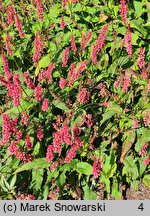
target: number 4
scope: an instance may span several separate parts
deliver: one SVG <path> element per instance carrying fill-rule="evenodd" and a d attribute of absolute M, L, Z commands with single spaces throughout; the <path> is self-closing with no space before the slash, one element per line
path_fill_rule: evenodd
<path fill-rule="evenodd" d="M 143 211 L 144 210 L 143 203 L 141 203 L 138 208 L 139 210 Z"/>

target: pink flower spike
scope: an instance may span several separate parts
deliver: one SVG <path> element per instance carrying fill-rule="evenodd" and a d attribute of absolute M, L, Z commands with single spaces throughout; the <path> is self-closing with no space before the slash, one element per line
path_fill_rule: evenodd
<path fill-rule="evenodd" d="M 28 124 L 28 113 L 25 111 L 21 113 L 21 123 L 23 123 L 23 125 L 27 126 Z"/>
<path fill-rule="evenodd" d="M 61 17 L 60 24 L 60 28 L 63 29 L 65 28 L 66 24 L 64 18 L 65 17 Z"/>
<path fill-rule="evenodd" d="M 48 111 L 49 107 L 48 103 L 49 103 L 48 99 L 46 98 L 45 98 L 42 105 L 42 111 Z"/>
<path fill-rule="evenodd" d="M 145 79 L 149 78 L 148 77 L 147 71 L 143 69 L 142 70 L 141 77 Z"/>
<path fill-rule="evenodd" d="M 10 26 L 13 25 L 14 21 L 14 19 L 15 11 L 13 6 L 8 6 L 7 9 L 7 21 Z"/>
<path fill-rule="evenodd" d="M 67 151 L 66 156 L 64 162 L 66 163 L 70 163 L 74 158 L 76 155 L 76 150 L 77 150 L 76 146 L 73 146 Z"/>
<path fill-rule="evenodd" d="M 64 88 L 66 84 L 66 79 L 62 78 L 61 78 L 59 82 L 59 86 L 61 89 L 65 89 Z"/>
<path fill-rule="evenodd" d="M 145 49 L 141 47 L 139 50 L 138 60 L 137 63 L 140 69 L 144 69 L 143 68 L 145 65 L 145 60 L 144 62 L 145 54 Z"/>
<path fill-rule="evenodd" d="M 29 149 L 27 150 L 32 150 L 32 144 L 30 138 L 30 137 L 27 133 L 26 137 L 25 146 Z"/>
<path fill-rule="evenodd" d="M 51 83 L 52 77 L 52 72 L 55 66 L 53 63 L 50 63 L 46 72 L 46 76 L 48 84 L 50 81 Z"/>
<path fill-rule="evenodd" d="M 92 114 L 87 114 L 86 117 L 86 123 L 88 128 L 92 127 L 93 123 L 93 119 Z"/>
<path fill-rule="evenodd" d="M 72 33 L 71 35 L 71 49 L 74 53 L 75 55 L 77 50 L 76 45 L 75 39 Z"/>
<path fill-rule="evenodd" d="M 34 87 L 35 87 L 33 82 L 32 82 L 28 73 L 29 72 L 24 72 L 24 76 L 25 82 L 29 89 L 34 89 Z"/>
<path fill-rule="evenodd" d="M 97 56 L 102 49 L 105 45 L 106 38 L 108 30 L 108 28 L 109 24 L 105 24 L 107 25 L 103 26 L 103 28 L 102 28 L 98 38 L 96 41 L 96 42 L 95 46 L 93 43 L 92 47 L 92 51 L 91 58 L 93 63 L 96 64 L 98 63 L 97 58 Z"/>
<path fill-rule="evenodd" d="M 93 167 L 93 171 L 92 172 L 95 178 L 98 178 L 99 176 L 99 171 L 103 170 L 102 169 L 102 166 L 100 158 L 98 158 L 95 162 L 94 160 Z"/>
<path fill-rule="evenodd" d="M 46 70 L 44 69 L 42 69 L 38 76 L 38 82 L 39 82 L 43 81 L 46 77 Z"/>
<path fill-rule="evenodd" d="M 42 97 L 42 92 L 43 90 L 41 85 L 39 83 L 36 88 L 35 86 L 34 92 L 34 96 L 36 101 L 41 101 Z"/>
<path fill-rule="evenodd" d="M 148 156 L 144 161 L 144 165 L 147 166 L 150 164 L 150 156 Z"/>
<path fill-rule="evenodd" d="M 22 29 L 22 23 L 17 14 L 15 16 L 16 26 L 18 30 L 20 38 L 24 38 L 24 33 Z"/>
<path fill-rule="evenodd" d="M 147 144 L 149 143 L 145 143 L 142 147 L 139 153 L 139 155 L 143 157 L 146 156 L 147 152 L 148 151 L 146 151 L 149 145 Z"/>
<path fill-rule="evenodd" d="M 133 57 L 132 46 L 131 39 L 131 35 L 130 26 L 128 26 L 128 29 L 125 35 L 125 42 L 126 50 L 129 56 L 129 57 Z"/>
<path fill-rule="evenodd" d="M 53 146 L 51 145 L 49 145 L 47 149 L 46 158 L 46 160 L 48 163 L 51 162 L 54 157 L 53 150 Z"/>
<path fill-rule="evenodd" d="M 61 145 L 63 141 L 63 134 L 61 130 L 61 132 L 57 131 L 59 132 L 54 133 L 53 138 L 53 150 L 54 152 L 59 154 L 60 155 L 62 150 Z"/>
<path fill-rule="evenodd" d="M 7 53 L 10 55 L 14 54 L 13 53 L 12 49 L 11 48 L 11 41 L 12 39 L 10 35 L 8 34 L 6 34 L 5 44 L 6 44 Z"/>
<path fill-rule="evenodd" d="M 133 117 L 133 127 L 134 129 L 139 128 L 139 123 L 137 117 Z"/>
<path fill-rule="evenodd" d="M 62 67 L 66 67 L 67 65 L 67 64 L 69 57 L 68 58 L 69 52 L 69 48 L 65 48 L 63 52 L 62 61 Z"/>
<path fill-rule="evenodd" d="M 128 87 L 130 86 L 131 80 L 129 76 L 127 75 L 125 75 L 122 88 L 122 92 L 124 93 L 128 91 Z"/>
<path fill-rule="evenodd" d="M 11 120 L 9 116 L 7 114 L 3 113 L 2 116 L 2 144 L 5 145 L 8 143 L 10 138 L 13 133 L 13 130 Z"/>
<path fill-rule="evenodd" d="M 92 37 L 92 31 L 91 31 L 87 32 L 87 34 L 83 33 L 82 34 L 82 38 L 80 46 L 81 46 L 81 50 L 82 50 L 87 46 L 90 41 Z"/>
<path fill-rule="evenodd" d="M 18 150 L 18 148 L 15 141 L 11 141 L 11 143 L 9 147 L 8 146 L 9 155 L 14 155 L 17 150 Z"/>
<path fill-rule="evenodd" d="M 52 163 L 50 167 L 50 171 L 53 172 L 59 164 L 58 161 L 56 161 Z"/>
<path fill-rule="evenodd" d="M 44 48 L 44 44 L 43 39 L 41 35 L 41 31 L 39 29 L 36 33 L 36 35 L 34 41 L 34 52 L 33 59 L 32 57 L 35 66 L 37 66 L 38 61 L 41 57 L 42 52 L 43 54 Z"/>
<path fill-rule="evenodd" d="M 66 8 L 66 6 L 67 0 L 62 0 L 62 10 L 65 10 Z"/>
<path fill-rule="evenodd" d="M 68 75 L 68 85 L 70 88 L 76 79 L 76 73 L 75 69 L 76 67 L 76 63 L 72 63 L 70 67 L 70 69 Z"/>
<path fill-rule="evenodd" d="M 2 60 L 4 67 L 5 76 L 7 79 L 8 80 L 13 76 L 9 68 L 8 62 L 6 57 L 5 56 L 3 49 L 2 51 Z"/>
<path fill-rule="evenodd" d="M 120 11 L 122 19 L 125 25 L 128 24 L 127 15 L 128 9 L 128 5 L 126 4 L 126 0 L 120 0 L 120 5 L 121 3 L 120 7 Z"/>
<path fill-rule="evenodd" d="M 36 135 L 39 141 L 41 141 L 43 139 L 44 135 L 41 128 L 39 128 L 37 132 L 37 135 Z"/>
<path fill-rule="evenodd" d="M 29 200 L 35 200 L 36 199 L 34 195 L 30 194 L 28 194 L 26 199 Z"/>
<path fill-rule="evenodd" d="M 77 126 L 76 124 L 73 129 L 73 131 L 74 143 L 75 143 L 77 148 L 80 148 L 83 144 L 82 140 L 80 139 L 79 138 L 80 131 L 78 127 Z"/>
<path fill-rule="evenodd" d="M 84 103 L 88 101 L 89 99 L 89 94 L 86 88 L 83 88 L 80 92 L 78 96 L 78 100 L 80 103 Z"/>
<path fill-rule="evenodd" d="M 34 1 L 36 5 L 38 14 L 38 18 L 42 21 L 44 20 L 43 15 L 43 11 L 42 0 L 34 0 Z"/>

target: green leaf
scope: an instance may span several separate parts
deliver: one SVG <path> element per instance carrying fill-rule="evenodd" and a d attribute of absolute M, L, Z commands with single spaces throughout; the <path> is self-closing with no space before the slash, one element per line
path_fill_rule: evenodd
<path fill-rule="evenodd" d="M 92 167 L 89 163 L 85 162 L 81 162 L 77 163 L 76 167 L 77 165 L 77 171 L 80 173 L 87 175 L 91 175 L 92 173 Z"/>
<path fill-rule="evenodd" d="M 10 113 L 12 118 L 17 116 L 19 113 L 19 111 L 17 107 L 14 107 L 10 109 L 5 112 L 5 113 L 9 115 Z"/>
<path fill-rule="evenodd" d="M 146 186 L 150 188 L 150 174 L 148 174 L 144 176 L 143 181 Z"/>
<path fill-rule="evenodd" d="M 43 198 L 42 200 L 47 200 L 47 199 L 49 192 L 49 186 L 48 185 L 44 185 Z"/>
<path fill-rule="evenodd" d="M 140 17 L 142 15 L 143 11 L 142 2 L 137 1 L 133 1 L 133 2 L 135 9 L 136 18 Z"/>
<path fill-rule="evenodd" d="M 138 190 L 139 186 L 139 181 L 137 180 L 135 180 L 131 182 L 131 186 L 136 192 Z"/>
<path fill-rule="evenodd" d="M 137 163 L 138 163 L 137 168 L 138 166 L 139 176 L 140 177 L 142 177 L 143 173 L 145 172 L 146 168 L 145 164 L 144 164 L 142 159 L 140 158 Z"/>
<path fill-rule="evenodd" d="M 105 113 L 101 116 L 103 117 L 101 123 L 101 125 L 106 121 L 111 118 L 111 117 L 115 115 L 115 111 L 108 110 L 110 111 L 105 111 Z"/>
<path fill-rule="evenodd" d="M 135 140 L 136 134 L 135 130 L 130 130 L 126 132 L 125 131 L 123 138 L 124 136 L 124 141 L 122 145 L 122 150 L 120 160 L 121 164 L 123 161 L 125 156 L 128 152 L 132 146 Z"/>
<path fill-rule="evenodd" d="M 52 18 L 57 18 L 61 10 L 60 4 L 56 4 L 56 2 L 54 5 L 50 7 L 49 14 Z"/>
<path fill-rule="evenodd" d="M 55 78 L 60 77 L 60 73 L 57 71 L 56 70 L 53 74 L 54 79 Z"/>
<path fill-rule="evenodd" d="M 18 168 L 15 172 L 16 173 L 28 170 L 35 169 L 40 169 L 44 168 L 42 169 L 47 168 L 49 167 L 49 163 L 47 162 L 45 158 L 38 158 L 40 159 L 36 159 L 32 162 L 29 162 L 25 164 Z"/>
<path fill-rule="evenodd" d="M 34 186 L 33 187 L 35 191 L 41 190 L 40 189 L 42 184 L 44 172 L 44 169 L 33 169 L 32 174 L 32 181 Z"/>
<path fill-rule="evenodd" d="M 124 163 L 124 167 L 122 172 L 122 176 L 123 175 L 127 174 L 126 175 L 130 174 L 130 176 L 132 180 L 136 180 L 139 176 L 139 174 L 137 166 L 135 162 L 131 156 L 129 156 L 125 158 Z"/>
<path fill-rule="evenodd" d="M 58 177 L 59 173 L 57 170 L 53 171 L 54 172 L 50 172 L 48 169 L 47 176 L 48 174 L 46 182 L 47 185 L 50 181 L 51 182 L 52 177 L 53 178 L 56 179 Z"/>
<path fill-rule="evenodd" d="M 41 68 L 45 68 L 49 66 L 50 62 L 50 58 L 47 54 L 47 56 L 42 57 L 38 64 L 38 66 L 41 70 Z"/>
<path fill-rule="evenodd" d="M 100 150 L 101 152 L 106 151 L 106 147 L 110 144 L 110 141 L 106 140 L 106 141 L 101 142 L 100 146 Z"/>
<path fill-rule="evenodd" d="M 119 182 L 116 180 L 113 181 L 112 190 L 112 195 L 116 200 L 120 200 L 121 198 L 121 191 L 119 187 Z"/>
<path fill-rule="evenodd" d="M 134 28 L 138 30 L 139 32 L 140 33 L 144 35 L 142 36 L 146 36 L 147 35 L 147 31 L 142 27 L 140 26 L 143 24 L 143 20 L 140 18 L 137 19 L 139 20 L 131 20 L 130 23 L 131 28 Z"/>
<path fill-rule="evenodd" d="M 126 57 L 120 57 L 117 61 L 117 66 L 122 66 L 128 62 L 129 61 L 129 57 L 128 56 Z"/>
<path fill-rule="evenodd" d="M 69 112 L 69 108 L 67 107 L 65 103 L 61 102 L 57 101 L 59 100 L 54 100 L 56 101 L 53 101 L 54 106 L 66 112 Z"/>
<path fill-rule="evenodd" d="M 106 191 L 108 196 L 109 196 L 110 192 L 110 180 L 103 174 L 100 175 L 100 180 L 105 186 Z"/>
<path fill-rule="evenodd" d="M 148 23 L 150 23 L 150 2 L 146 1 L 147 13 L 148 19 Z"/>
<path fill-rule="evenodd" d="M 137 45 L 137 41 L 139 38 L 137 34 L 132 33 L 132 40 L 131 41 L 132 45 Z"/>
<path fill-rule="evenodd" d="M 66 176 L 64 172 L 60 174 L 62 175 L 59 176 L 58 185 L 59 183 L 62 187 L 65 183 L 66 181 Z"/>
<path fill-rule="evenodd" d="M 117 166 L 117 164 L 114 164 L 111 168 L 110 173 L 107 174 L 108 178 L 109 178 L 113 177 L 116 172 Z"/>
<path fill-rule="evenodd" d="M 38 155 L 40 150 L 40 142 L 37 142 L 34 148 L 32 155 Z"/>
<path fill-rule="evenodd" d="M 142 135 L 141 136 L 138 140 L 135 146 L 135 150 L 138 152 L 139 152 L 144 144 L 150 141 L 150 133 L 149 129 L 145 128 L 142 128 L 141 131 L 142 131 Z"/>
<path fill-rule="evenodd" d="M 45 68 L 48 67 L 51 61 L 50 56 L 48 55 L 43 57 L 42 57 L 38 63 L 38 65 L 35 71 L 35 75 L 36 77 L 39 73 L 41 68 Z"/>
<path fill-rule="evenodd" d="M 84 193 L 83 198 L 85 200 L 96 200 L 97 196 L 96 192 L 95 192 L 91 190 L 90 189 L 88 185 L 86 184 L 83 188 Z"/>
<path fill-rule="evenodd" d="M 101 125 L 106 121 L 116 114 L 120 114 L 119 115 L 122 113 L 122 109 L 119 105 L 114 103 L 114 104 L 111 105 L 107 107 L 105 113 L 101 116 L 103 116 L 101 123 Z"/>
<path fill-rule="evenodd" d="M 78 109 L 73 116 L 71 123 L 71 128 L 73 128 L 75 124 L 80 124 L 84 113 L 85 114 L 86 114 L 85 110 L 81 109 Z"/>
<path fill-rule="evenodd" d="M 121 114 L 123 110 L 122 109 L 119 105 L 114 103 L 115 104 L 113 104 L 109 106 L 108 106 L 106 110 L 109 111 L 113 111 L 118 114 Z"/>
<path fill-rule="evenodd" d="M 10 188 L 13 188 L 16 182 L 17 178 L 17 177 L 18 176 L 14 175 L 11 180 L 10 184 Z"/>
<path fill-rule="evenodd" d="M 65 165 L 61 166 L 60 171 L 65 172 L 69 171 L 69 172 L 75 168 L 77 163 L 78 163 L 78 159 L 74 159 L 74 160 L 69 163 L 70 164 L 63 164 Z"/>
<path fill-rule="evenodd" d="M 114 153 L 115 152 L 111 150 L 110 154 L 108 157 L 106 154 L 105 163 L 103 163 L 103 171 L 108 178 L 111 178 L 114 174 L 116 171 L 117 166 L 116 162 L 116 158 Z"/>

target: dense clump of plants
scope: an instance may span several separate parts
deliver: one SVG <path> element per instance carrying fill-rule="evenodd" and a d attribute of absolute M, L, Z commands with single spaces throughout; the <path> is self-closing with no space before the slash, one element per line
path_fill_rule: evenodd
<path fill-rule="evenodd" d="M 150 188 L 150 57 L 150 3 L 145 0 L 140 1 L 88 0 L 25 0 L 21 1 L 9 0 L 4 0 L 0 6 L 1 16 L 1 33 L 0 84 L 0 110 L 1 114 L 0 121 L 1 125 L 0 132 L 0 199 L 97 199 L 97 192 L 100 184 L 104 185 L 107 198 L 111 196 L 116 199 L 122 199 L 121 186 L 125 185 L 137 189 L 140 182 L 144 182 Z"/>

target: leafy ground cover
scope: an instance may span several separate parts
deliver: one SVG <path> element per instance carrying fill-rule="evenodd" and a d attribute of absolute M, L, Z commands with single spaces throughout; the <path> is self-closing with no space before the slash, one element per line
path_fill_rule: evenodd
<path fill-rule="evenodd" d="M 0 132 L 0 199 L 105 199 L 114 199 L 131 198 L 123 195 L 123 191 L 128 189 L 138 191 L 142 188 L 150 188 L 150 36 L 150 3 L 145 0 L 137 1 L 91 0 L 25 0 L 21 1 L 5 0 L 0 4 L 1 18 L 1 31 L 0 86 L 0 121 L 1 125 Z M 98 195 L 102 188 L 103 196 Z M 138 196 L 131 197 L 135 200 Z"/>

